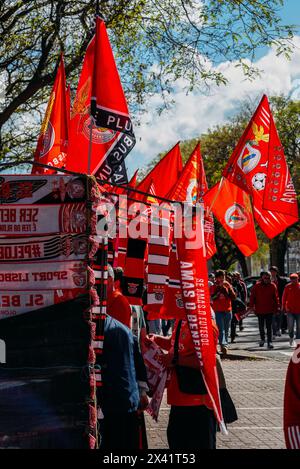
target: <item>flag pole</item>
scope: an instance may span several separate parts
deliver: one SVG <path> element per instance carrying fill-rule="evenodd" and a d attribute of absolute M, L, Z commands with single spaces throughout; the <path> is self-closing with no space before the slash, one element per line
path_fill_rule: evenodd
<path fill-rule="evenodd" d="M 208 208 L 208 212 L 210 213 L 220 192 L 224 182 L 224 176 L 222 176 L 220 181 L 219 186 L 214 198 L 213 199 L 210 206 Z"/>

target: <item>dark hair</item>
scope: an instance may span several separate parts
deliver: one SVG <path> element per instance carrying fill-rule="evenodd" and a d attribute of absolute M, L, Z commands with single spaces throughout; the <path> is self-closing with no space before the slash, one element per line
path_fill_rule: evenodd
<path fill-rule="evenodd" d="M 223 270 L 217 270 L 215 273 L 215 278 L 222 277 L 222 276 L 225 277 L 225 271 Z"/>
<path fill-rule="evenodd" d="M 115 281 L 119 280 L 121 281 L 123 277 L 124 273 L 124 272 L 122 267 L 118 267 L 114 268 L 114 277 Z"/>
<path fill-rule="evenodd" d="M 278 267 L 274 266 L 271 266 L 270 269 L 270 271 L 273 270 L 277 272 L 278 274 L 279 270 Z"/>
<path fill-rule="evenodd" d="M 261 279 L 263 275 L 266 275 L 271 276 L 271 275 L 270 271 L 261 271 L 260 276 Z"/>

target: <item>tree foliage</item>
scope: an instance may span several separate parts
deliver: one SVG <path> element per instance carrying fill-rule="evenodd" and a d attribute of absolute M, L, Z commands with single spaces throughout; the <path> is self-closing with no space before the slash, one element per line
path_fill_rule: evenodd
<path fill-rule="evenodd" d="M 253 68 L 249 60 L 253 58 L 258 47 L 273 45 L 279 54 L 290 55 L 293 27 L 281 25 L 279 9 L 284 3 L 280 0 L 101 0 L 100 5 L 101 13 L 106 21 L 125 92 L 135 117 L 143 110 L 149 96 L 157 94 L 163 97 L 163 107 L 170 105 L 172 90 L 180 78 L 184 80 L 187 91 L 197 88 L 203 89 L 213 83 L 226 83 L 225 77 L 215 66 L 220 62 L 234 60 L 243 70 L 247 77 L 253 77 Z M 83 56 L 92 34 L 96 0 L 0 0 L 0 80 L 5 86 L 0 105 L 0 158 L 20 159 L 27 158 L 34 149 L 45 104 L 53 81 L 60 50 L 64 50 L 67 76 L 74 90 Z"/>

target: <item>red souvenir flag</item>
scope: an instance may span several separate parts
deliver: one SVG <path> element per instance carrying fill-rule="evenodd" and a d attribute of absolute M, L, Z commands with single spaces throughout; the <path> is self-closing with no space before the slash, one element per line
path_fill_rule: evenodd
<path fill-rule="evenodd" d="M 66 92 L 66 82 L 63 56 L 61 56 L 60 64 L 57 73 L 50 97 L 46 111 L 34 158 L 36 162 L 41 163 L 60 168 L 65 166 L 68 146 L 68 116 Z M 51 173 L 51 170 L 33 165 L 32 174 L 38 174 Z"/>
<path fill-rule="evenodd" d="M 261 229 L 270 240 L 282 232 L 288 227 L 294 224 L 296 220 L 294 217 L 278 212 L 266 210 L 263 207 L 263 194 L 259 191 L 255 190 L 253 193 L 253 208 L 254 216 L 257 222 Z"/>
<path fill-rule="evenodd" d="M 223 172 L 223 176 L 236 185 L 247 192 L 252 193 L 254 189 L 259 189 L 264 188 L 268 163 L 269 141 L 271 113 L 267 97 L 268 96 L 264 95 L 249 123 L 233 152 Z"/>
<path fill-rule="evenodd" d="M 207 208 L 203 200 L 203 195 L 208 191 L 208 187 L 202 158 L 200 148 L 200 143 L 198 143 L 184 167 L 177 182 L 175 184 L 167 196 L 169 199 L 177 201 L 186 201 L 193 204 L 197 202 L 202 204 L 205 211 L 204 230 L 206 249 L 206 256 L 209 260 L 216 252 L 216 248 L 214 234 L 214 225 L 213 216 L 211 212 L 207 210 Z"/>
<path fill-rule="evenodd" d="M 71 171 L 94 174 L 106 180 L 112 176 L 113 172 L 119 167 L 134 144 L 134 139 L 121 128 L 116 130 L 112 128 L 115 123 L 111 122 L 104 126 L 95 125 L 94 120 L 91 116 L 91 108 L 92 86 L 94 86 L 93 92 L 98 92 L 99 86 L 104 87 L 99 96 L 106 92 L 109 100 L 112 93 L 116 93 L 116 97 L 120 97 L 121 93 L 119 89 L 113 89 L 113 86 L 117 86 L 118 81 L 116 77 L 117 72 L 104 24 L 101 20 L 97 19 L 97 44 L 95 35 L 87 49 L 73 107 L 71 113 L 69 147 L 66 168 Z M 102 67 L 103 80 L 94 84 L 93 79 L 98 80 L 99 67 Z M 109 109 L 114 109 L 114 102 L 110 106 L 108 101 L 104 101 L 103 106 L 108 105 Z M 120 184 L 128 182 L 122 178 L 118 177 L 116 182 Z M 115 109 L 124 112 L 124 103 L 121 99 L 120 109 Z M 94 95 L 98 105 L 98 94 Z M 96 115 L 101 119 L 101 112 Z M 98 42 L 103 41 L 101 48 Z M 96 49 L 98 54 L 95 61 Z M 102 64 L 103 59 L 108 61 Z"/>
<path fill-rule="evenodd" d="M 287 449 L 300 449 L 300 341 L 298 340 L 297 346 L 290 360 L 286 376 L 284 395 L 284 428 L 285 440 Z"/>
<path fill-rule="evenodd" d="M 222 431 L 226 432 L 225 426 L 223 420 L 219 391 L 219 386 L 216 365 L 216 344 L 214 338 L 210 302 L 210 295 L 208 285 L 207 261 L 204 252 L 204 238 L 194 248 L 190 246 L 185 236 L 176 239 L 180 269 L 181 281 L 183 300 L 186 316 L 192 336 L 194 347 L 199 363 L 205 385 L 212 404 L 215 417 Z M 197 223 L 202 223 L 203 220 L 197 219 Z"/>
<path fill-rule="evenodd" d="M 117 137 L 112 149 L 101 162 L 100 160 L 95 172 L 98 176 L 104 179 L 110 177 L 116 167 L 120 166 L 128 154 L 132 149 L 136 142 L 126 100 L 107 33 L 104 21 L 97 17 L 96 20 L 96 33 L 95 56 L 92 85 L 91 108 L 91 112 L 94 118 L 97 127 L 111 130 Z"/>
<path fill-rule="evenodd" d="M 148 189 L 152 181 L 155 186 L 156 191 L 156 195 L 160 197 L 165 197 L 172 188 L 177 181 L 179 177 L 182 170 L 182 159 L 180 150 L 179 141 L 155 166 L 149 173 L 141 182 L 136 189 L 146 192 Z"/>
<path fill-rule="evenodd" d="M 68 130 L 69 130 L 70 123 L 71 109 L 71 91 L 70 84 L 67 88 L 66 93 L 66 102 L 67 112 Z"/>
<path fill-rule="evenodd" d="M 270 127 L 269 150 L 269 157 L 264 195 L 263 208 L 275 212 L 279 212 L 295 218 L 294 222 L 298 222 L 298 206 L 296 193 L 285 157 L 283 148 L 272 116 L 271 115 Z"/>
<path fill-rule="evenodd" d="M 207 204 L 238 247 L 245 256 L 249 256 L 255 252 L 258 248 L 258 244 L 256 236 L 254 221 L 249 195 L 237 186 L 224 178 L 204 195 L 204 199 Z"/>

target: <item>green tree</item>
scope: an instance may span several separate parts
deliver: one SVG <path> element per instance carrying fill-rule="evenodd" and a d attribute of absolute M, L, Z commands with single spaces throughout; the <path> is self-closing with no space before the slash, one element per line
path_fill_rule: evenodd
<path fill-rule="evenodd" d="M 253 68 L 246 59 L 252 59 L 258 47 L 274 45 L 279 54 L 290 55 L 293 27 L 281 25 L 279 8 L 284 4 L 283 0 L 182 0 L 101 0 L 100 4 L 101 12 L 106 21 L 125 92 L 136 118 L 146 105 L 148 96 L 159 93 L 163 98 L 163 108 L 172 103 L 172 91 L 179 78 L 184 77 L 187 91 L 197 88 L 203 89 L 213 83 L 221 84 L 226 83 L 225 76 L 214 66 L 223 61 L 235 60 L 249 78 L 254 75 Z M 28 158 L 34 149 L 45 104 L 54 78 L 57 61 L 61 48 L 65 53 L 67 78 L 74 90 L 80 66 L 88 43 L 91 37 L 96 0 L 1 0 L 0 5 L 0 80 L 5 83 L 0 106 L 0 159 L 7 158 L 14 160 Z"/>

